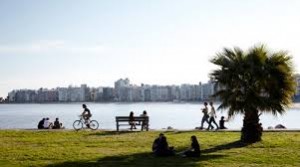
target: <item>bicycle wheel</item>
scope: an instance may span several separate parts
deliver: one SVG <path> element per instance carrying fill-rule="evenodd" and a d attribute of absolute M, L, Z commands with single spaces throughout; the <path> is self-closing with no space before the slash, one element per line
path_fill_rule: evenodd
<path fill-rule="evenodd" d="M 80 120 L 76 120 L 75 122 L 74 120 L 73 127 L 75 130 L 79 130 L 83 128 L 83 124 Z"/>
<path fill-rule="evenodd" d="M 89 128 L 93 130 L 94 130 L 98 129 L 99 125 L 99 123 L 95 120 L 91 120 L 90 123 L 90 127 Z"/>

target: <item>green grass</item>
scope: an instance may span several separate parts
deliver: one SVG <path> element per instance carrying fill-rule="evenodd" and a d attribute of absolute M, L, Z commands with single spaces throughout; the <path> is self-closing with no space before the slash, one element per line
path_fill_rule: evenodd
<path fill-rule="evenodd" d="M 190 167 L 205 166 L 268 166 L 300 166 L 300 132 L 265 132 L 263 135 L 263 141 L 255 144 L 245 145 L 238 142 L 240 136 L 239 132 L 172 132 L 166 132 L 169 144 L 175 146 L 177 151 L 181 151 L 190 145 L 190 135 L 196 135 L 201 144 L 202 154 L 200 158 L 183 158 L 179 156 L 171 157 L 154 157 L 151 153 L 151 146 L 154 139 L 161 132 L 125 132 L 117 134 L 116 132 L 84 131 L 20 131 L 14 130 L 6 131 L 2 130 L 0 133 L 0 167 L 13 166 L 51 166 L 55 167 L 76 166 L 97 166 L 106 167 L 110 166 L 114 167 L 121 166 L 153 166 L 157 167 L 166 166 L 186 166 Z"/>

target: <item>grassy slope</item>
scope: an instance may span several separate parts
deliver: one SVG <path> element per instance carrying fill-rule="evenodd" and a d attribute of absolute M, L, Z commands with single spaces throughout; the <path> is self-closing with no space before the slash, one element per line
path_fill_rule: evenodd
<path fill-rule="evenodd" d="M 154 157 L 150 152 L 152 142 L 159 132 L 138 132 L 117 134 L 114 132 L 100 132 L 82 131 L 78 132 L 70 131 L 0 131 L 0 166 L 53 166 L 57 167 L 72 166 L 151 166 L 189 166 L 187 167 L 206 166 L 300 166 L 300 132 L 268 132 L 264 133 L 262 142 L 246 146 L 236 142 L 240 138 L 240 133 L 236 132 L 184 132 L 178 133 L 170 132 L 166 133 L 170 145 L 174 145 L 178 152 L 189 146 L 189 139 L 191 135 L 196 135 L 200 141 L 201 145 L 202 155 L 200 158 L 183 158 L 179 156 L 173 157 Z"/>

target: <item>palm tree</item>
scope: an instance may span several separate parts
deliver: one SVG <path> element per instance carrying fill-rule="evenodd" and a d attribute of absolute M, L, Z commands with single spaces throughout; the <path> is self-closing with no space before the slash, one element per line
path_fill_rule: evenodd
<path fill-rule="evenodd" d="M 248 143 L 253 143 L 261 140 L 262 132 L 262 127 L 258 120 L 261 113 L 268 112 L 274 115 L 285 113 L 285 108 L 289 106 L 292 102 L 292 98 L 295 93 L 296 84 L 294 78 L 291 58 L 286 52 L 282 51 L 272 53 L 263 45 L 254 47 L 245 52 L 238 48 L 230 49 L 224 48 L 223 52 L 216 55 L 211 61 L 214 64 L 220 67 L 220 68 L 213 71 L 210 75 L 213 81 L 215 81 L 218 88 L 214 96 L 220 98 L 221 104 L 218 109 L 228 109 L 228 116 L 230 117 L 240 113 L 244 115 L 243 126 L 242 128 L 241 141 Z"/>

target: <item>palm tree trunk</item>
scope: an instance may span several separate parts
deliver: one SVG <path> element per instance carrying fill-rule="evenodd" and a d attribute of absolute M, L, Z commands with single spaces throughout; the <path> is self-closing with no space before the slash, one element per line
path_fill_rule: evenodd
<path fill-rule="evenodd" d="M 260 141 L 261 141 L 262 131 L 262 127 L 260 123 L 259 122 L 259 118 L 258 111 L 255 109 L 250 110 L 252 111 L 246 111 L 244 116 L 242 132 L 241 137 L 241 141 L 245 142 L 246 143 L 254 143 Z"/>

